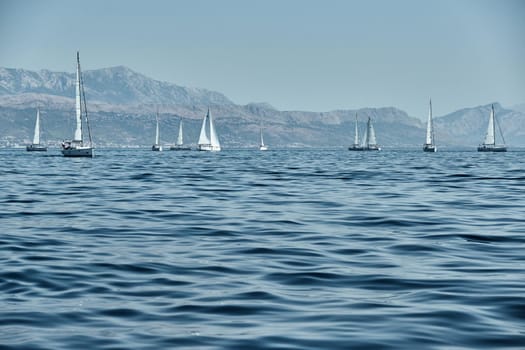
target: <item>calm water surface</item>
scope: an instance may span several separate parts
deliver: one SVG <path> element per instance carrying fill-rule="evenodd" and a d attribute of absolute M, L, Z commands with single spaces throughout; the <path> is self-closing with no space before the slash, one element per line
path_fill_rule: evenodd
<path fill-rule="evenodd" d="M 154 349 L 177 348 L 214 349 L 442 349 L 525 348 L 525 153 L 488 154 L 473 152 L 443 152 L 428 154 L 417 151 L 387 151 L 376 153 L 355 153 L 342 150 L 227 151 L 212 153 L 100 149 L 95 159 L 65 159 L 56 150 L 35 154 L 19 150 L 0 150 L 0 349 Z"/>

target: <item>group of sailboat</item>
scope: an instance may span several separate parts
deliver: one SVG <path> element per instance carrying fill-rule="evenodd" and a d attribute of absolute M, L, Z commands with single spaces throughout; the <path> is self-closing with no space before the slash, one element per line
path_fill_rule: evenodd
<path fill-rule="evenodd" d="M 83 79 L 80 63 L 79 52 L 77 52 L 76 82 L 75 87 L 76 127 L 73 139 L 62 142 L 62 154 L 66 157 L 94 157 L 94 148 L 92 140 L 85 95 Z M 484 142 L 476 149 L 480 152 L 506 152 L 507 149 L 503 135 L 495 117 L 494 107 L 492 104 L 486 134 Z M 209 108 L 202 122 L 198 144 L 198 151 L 220 151 L 221 147 Z M 377 143 L 374 128 L 370 116 L 368 119 L 363 140 L 359 141 L 358 119 L 356 113 L 354 143 L 347 149 L 351 151 L 378 151 L 382 149 Z M 432 102 L 430 99 L 425 143 L 422 151 L 429 152 L 437 152 L 437 147 L 435 141 L 434 128 L 432 114 Z M 40 109 L 37 109 L 33 140 L 32 144 L 26 146 L 26 151 L 47 151 L 47 146 L 40 144 Z M 179 125 L 179 131 L 176 145 L 170 147 L 170 150 L 188 150 L 192 148 L 183 145 L 183 125 L 181 119 Z M 163 147 L 160 143 L 160 134 L 158 112 L 156 118 L 156 126 L 155 143 L 152 147 L 152 151 L 162 151 Z M 260 141 L 259 150 L 265 151 L 269 148 L 264 144 L 262 125 L 260 131 Z M 500 132 L 503 144 L 496 144 L 496 123 Z"/>
<path fill-rule="evenodd" d="M 489 117 L 488 126 L 484 142 L 476 148 L 480 152 L 506 152 L 507 148 L 505 142 L 501 129 L 498 123 L 498 128 L 500 132 L 503 143 L 498 145 L 496 142 L 496 130 L 495 125 L 497 124 L 497 120 L 495 117 L 494 107 L 495 106 L 491 105 L 491 109 Z M 432 116 L 432 103 L 430 99 L 429 106 L 429 112 L 427 121 L 426 140 L 425 144 L 423 146 L 423 151 L 428 152 L 437 152 L 437 147 L 435 141 L 434 128 Z"/>
<path fill-rule="evenodd" d="M 359 140 L 358 123 L 358 118 L 356 112 L 355 120 L 355 124 L 354 143 L 347 150 L 354 151 L 380 151 L 381 147 L 377 144 L 374 127 L 373 128 L 372 120 L 369 116 L 365 130 L 365 134 L 361 144 Z"/>
<path fill-rule="evenodd" d="M 506 152 L 507 150 L 503 134 L 495 116 L 494 107 L 492 104 L 486 135 L 483 144 L 479 145 L 477 149 L 480 152 Z M 359 140 L 358 122 L 357 113 L 355 119 L 354 143 L 347 149 L 351 151 L 361 151 L 380 150 L 381 148 L 377 145 L 373 126 L 370 116 L 368 119 L 365 136 L 361 144 Z M 429 112 L 427 121 L 426 138 L 423 148 L 423 152 L 437 152 L 437 148 L 435 140 L 434 128 L 432 114 L 432 102 L 430 99 L 429 104 Z M 504 144 L 496 144 L 496 125 L 497 124 Z"/>

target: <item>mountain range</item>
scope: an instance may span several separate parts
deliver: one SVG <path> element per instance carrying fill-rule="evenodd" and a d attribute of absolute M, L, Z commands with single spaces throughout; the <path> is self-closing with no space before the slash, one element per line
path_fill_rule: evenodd
<path fill-rule="evenodd" d="M 264 128 L 265 141 L 273 148 L 290 147 L 345 147 L 353 142 L 354 122 L 357 113 L 362 131 L 368 117 L 373 118 L 378 141 L 384 148 L 421 147 L 425 134 L 425 123 L 395 107 L 363 108 L 356 110 L 339 110 L 324 112 L 280 111 L 266 103 L 236 104 L 221 93 L 204 89 L 184 87 L 152 79 L 123 66 L 85 71 L 83 75 L 86 96 L 94 139 L 99 146 L 149 146 L 153 143 L 156 111 L 158 110 L 161 123 L 161 140 L 165 143 L 174 143 L 180 118 L 184 118 L 184 135 L 186 143 L 195 144 L 203 117 L 209 107 L 214 116 L 219 137 L 224 147 L 253 147 L 257 145 L 260 125 Z M 37 106 L 41 109 L 42 123 L 42 138 L 51 144 L 58 144 L 61 140 L 71 138 L 74 130 L 74 96 L 75 73 L 53 72 L 48 70 L 32 71 L 22 69 L 0 68 L 0 147 L 27 143 L 31 140 Z M 441 147 L 474 147 L 482 141 L 486 129 L 491 104 L 467 108 L 434 118 L 437 142 Z M 525 111 L 519 108 L 507 109 L 494 101 L 496 115 L 509 147 L 525 147 Z"/>

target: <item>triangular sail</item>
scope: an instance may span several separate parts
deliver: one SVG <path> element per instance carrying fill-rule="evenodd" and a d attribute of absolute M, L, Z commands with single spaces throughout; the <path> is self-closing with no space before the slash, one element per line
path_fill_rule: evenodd
<path fill-rule="evenodd" d="M 36 119 L 34 132 L 33 143 L 35 145 L 39 145 L 40 143 L 40 113 L 38 108 L 37 110 L 37 114 Z"/>
<path fill-rule="evenodd" d="M 207 114 L 204 118 L 202 124 L 199 138 L 198 143 L 199 145 L 210 144 L 210 141 L 207 135 L 206 126 L 206 122 L 209 117 L 209 108 Z"/>
<path fill-rule="evenodd" d="M 433 145 L 433 132 L 432 113 L 432 104 L 430 99 L 429 110 L 429 111 L 427 123 L 426 144 L 429 145 Z"/>
<path fill-rule="evenodd" d="M 177 145 L 182 146 L 183 144 L 183 124 L 182 119 L 181 117 L 179 125 L 179 129 L 177 141 Z"/>
<path fill-rule="evenodd" d="M 209 120 L 210 142 L 211 146 L 215 148 L 218 147 L 220 147 L 220 145 L 215 129 L 211 113 L 208 111 Z"/>
<path fill-rule="evenodd" d="M 74 141 L 82 142 L 82 135 L 81 104 L 81 86 L 80 77 L 81 77 L 79 57 L 79 53 L 77 51 L 77 60 L 76 83 L 76 127 L 75 132 Z"/>
<path fill-rule="evenodd" d="M 367 138 L 367 146 L 374 145 L 376 145 L 376 138 L 374 129 L 372 123 L 371 118 L 368 119 Z"/>
<path fill-rule="evenodd" d="M 489 145 L 495 145 L 495 131 L 494 114 L 494 110 L 493 106 L 492 106 L 486 135 L 485 139 L 484 144 Z"/>
<path fill-rule="evenodd" d="M 157 111 L 156 120 L 156 132 L 155 141 L 155 145 L 158 145 L 160 142 L 160 135 L 159 124 L 158 113 Z"/>
<path fill-rule="evenodd" d="M 260 131 L 260 146 L 264 146 L 264 142 L 262 128 L 261 126 Z"/>

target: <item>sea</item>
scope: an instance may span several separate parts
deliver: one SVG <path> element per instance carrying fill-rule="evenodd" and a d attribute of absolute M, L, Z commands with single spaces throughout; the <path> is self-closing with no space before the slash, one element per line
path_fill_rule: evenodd
<path fill-rule="evenodd" d="M 0 349 L 501 349 L 525 349 L 525 152 L 485 153 L 452 150 L 426 154 L 420 150 L 384 150 L 380 152 L 350 152 L 343 149 L 224 150 L 216 153 L 100 148 L 94 158 L 63 158 L 56 148 L 43 153 L 14 149 L 0 149 Z"/>

